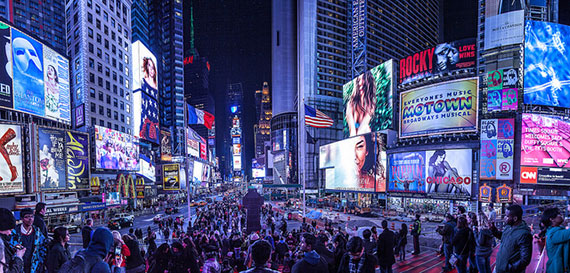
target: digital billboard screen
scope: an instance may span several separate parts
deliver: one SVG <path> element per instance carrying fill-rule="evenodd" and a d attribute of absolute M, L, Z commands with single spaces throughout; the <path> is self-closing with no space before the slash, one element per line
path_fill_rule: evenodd
<path fill-rule="evenodd" d="M 333 190 L 367 192 L 385 192 L 386 188 L 386 155 L 385 151 L 386 135 L 379 133 L 370 133 L 335 142 L 327 145 L 320 146 L 320 169 L 334 168 L 333 180 L 326 180 L 326 189 Z"/>
<path fill-rule="evenodd" d="M 265 168 L 264 164 L 255 159 L 256 158 L 252 159 L 252 177 L 255 178 L 264 178 L 265 176 Z"/>
<path fill-rule="evenodd" d="M 38 127 L 38 154 L 40 185 L 40 189 L 45 190 L 57 190 L 66 189 L 67 178 L 66 177 L 66 161 L 65 138 L 65 131 L 42 127 Z"/>
<path fill-rule="evenodd" d="M 398 84 L 405 84 L 422 79 L 426 79 L 440 73 L 450 73 L 462 69 L 475 67 L 476 63 L 476 40 L 472 38 L 471 38 L 446 43 L 442 43 L 435 46 L 406 57 L 400 60 L 399 65 L 399 69 Z"/>
<path fill-rule="evenodd" d="M 166 164 L 162 166 L 163 168 L 163 190 L 180 190 L 180 165 L 178 164 Z"/>
<path fill-rule="evenodd" d="M 470 197 L 472 188 L 472 150 L 468 149 L 442 149 L 438 150 L 433 150 L 393 154 L 390 155 L 390 163 L 388 192 L 408 194 L 425 194 L 429 196 L 438 198 L 461 199 Z"/>
<path fill-rule="evenodd" d="M 141 176 L 142 176 L 151 181 L 154 182 L 156 181 L 156 171 L 155 164 L 152 158 L 152 156 L 150 156 L 150 152 L 146 153 L 147 152 L 143 153 L 141 149 L 141 151 L 139 160 L 140 167 L 138 172 L 136 173 Z"/>
<path fill-rule="evenodd" d="M 514 0 L 510 1 L 500 0 L 487 0 L 485 3 L 485 25 L 484 46 L 484 50 L 487 50 L 502 46 L 522 43 L 524 35 L 524 10 L 525 5 L 523 0 Z"/>
<path fill-rule="evenodd" d="M 161 141 L 160 142 L 160 146 L 161 160 L 164 161 L 171 161 L 172 159 L 172 144 L 171 135 L 170 131 L 169 131 L 165 129 L 161 129 L 160 132 Z"/>
<path fill-rule="evenodd" d="M 570 168 L 570 123 L 551 117 L 541 115 L 524 113 L 522 116 L 521 153 L 521 166 L 553 167 L 564 168 Z"/>
<path fill-rule="evenodd" d="M 2 178 L 0 181 L 0 193 L 4 194 L 7 193 L 16 193 L 24 191 L 23 174 L 23 152 L 21 127 L 17 125 L 5 124 L 0 124 L 0 154 L 2 154 L 0 161 L 0 177 Z"/>
<path fill-rule="evenodd" d="M 134 134 L 140 138 L 157 144 L 159 140 L 159 116 L 157 99 L 158 97 L 158 74 L 156 58 L 149 49 L 144 46 L 140 40 L 132 44 L 133 66 L 133 97 L 134 119 Z"/>
<path fill-rule="evenodd" d="M 344 117 L 343 122 L 345 136 L 353 136 L 382 130 L 392 128 L 393 114 L 392 100 L 393 92 L 393 68 L 394 70 L 393 60 L 389 60 L 360 75 L 343 86 L 343 95 Z"/>
<path fill-rule="evenodd" d="M 193 173 L 192 182 L 195 184 L 200 185 L 202 181 L 203 171 L 203 163 L 198 161 L 194 161 L 193 168 Z"/>
<path fill-rule="evenodd" d="M 68 189 L 89 189 L 90 185 L 89 183 L 90 173 L 89 146 L 89 135 L 83 133 L 67 131 L 66 134 L 66 142 L 67 164 L 67 179 Z"/>
<path fill-rule="evenodd" d="M 187 126 L 186 143 L 187 153 L 191 156 L 198 158 L 200 157 L 200 136 L 192 129 L 188 127 Z"/>
<path fill-rule="evenodd" d="M 96 158 L 96 169 L 102 169 L 119 170 L 134 171 L 139 169 L 138 163 L 139 157 L 139 150 L 136 139 L 134 136 L 122 132 L 99 126 L 95 126 Z"/>
<path fill-rule="evenodd" d="M 419 88 L 400 93 L 400 138 L 423 136 L 427 135 L 460 132 L 477 131 L 478 97 L 478 78 L 470 78 L 441 83 Z"/>
<path fill-rule="evenodd" d="M 480 180 L 512 180 L 514 167 L 513 163 L 514 155 L 514 132 L 515 119 L 487 119 L 481 121 L 481 139 L 480 162 Z"/>
<path fill-rule="evenodd" d="M 50 48 L 37 41 L 26 34 L 1 22 L 0 23 L 0 43 L 5 52 L 0 59 L 0 107 L 4 107 L 69 124 L 71 123 L 69 68 L 69 60 Z"/>
<path fill-rule="evenodd" d="M 536 21 L 527 21 L 525 29 L 524 78 L 524 100 L 525 104 L 532 104 L 570 108 L 570 65 L 565 46 L 570 44 L 570 26 L 552 23 Z"/>

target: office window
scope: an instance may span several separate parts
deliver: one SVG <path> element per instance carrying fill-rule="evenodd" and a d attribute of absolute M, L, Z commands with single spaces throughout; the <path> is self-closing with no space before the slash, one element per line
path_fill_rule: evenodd
<path fill-rule="evenodd" d="M 99 113 L 100 115 L 104 115 L 104 107 L 103 106 L 99 106 Z"/>
<path fill-rule="evenodd" d="M 96 38 L 97 43 L 101 44 L 102 37 L 99 33 L 98 35 L 97 33 Z"/>
<path fill-rule="evenodd" d="M 120 114 L 120 121 L 123 122 L 125 121 L 125 117 L 124 114 Z"/>
<path fill-rule="evenodd" d="M 106 77 L 110 77 L 110 70 L 107 66 L 105 69 L 105 75 Z"/>
<path fill-rule="evenodd" d="M 125 127 L 123 126 L 121 126 L 121 132 L 125 133 Z"/>
<path fill-rule="evenodd" d="M 107 35 L 108 35 L 109 31 L 109 28 L 106 26 L 104 26 L 104 34 Z"/>
<path fill-rule="evenodd" d="M 112 129 L 112 125 L 111 122 L 107 122 L 107 127 L 111 129 Z"/>
<path fill-rule="evenodd" d="M 104 120 L 100 120 L 100 126 L 104 127 L 105 125 L 105 124 Z"/>
<path fill-rule="evenodd" d="M 96 107 L 95 103 L 90 103 L 90 108 L 91 112 L 95 113 L 96 111 Z"/>
<path fill-rule="evenodd" d="M 90 97 L 95 98 L 96 97 L 95 93 L 95 89 L 94 88 L 90 88 Z"/>
<path fill-rule="evenodd" d="M 111 109 L 108 108 L 107 111 L 107 117 L 110 118 L 111 118 Z"/>
<path fill-rule="evenodd" d="M 101 67 L 103 67 L 101 63 L 98 62 L 97 66 L 97 70 L 100 74 L 101 73 L 103 72 L 103 68 Z"/>
<path fill-rule="evenodd" d="M 113 73 L 112 79 L 115 81 L 117 80 L 117 74 L 114 70 Z"/>
<path fill-rule="evenodd" d="M 114 125 L 114 130 L 119 130 L 119 128 L 117 124 Z"/>
<path fill-rule="evenodd" d="M 92 14 L 88 12 L 87 16 L 88 20 L 89 23 L 93 23 L 93 18 Z"/>
<path fill-rule="evenodd" d="M 128 104 L 126 104 L 126 112 L 129 113 L 130 113 L 130 105 Z"/>
<path fill-rule="evenodd" d="M 113 84 L 113 93 L 116 94 L 117 94 L 117 85 Z"/>
<path fill-rule="evenodd" d="M 111 96 L 110 95 L 106 95 L 106 100 L 107 104 L 109 104 L 110 106 L 111 102 Z"/>
<path fill-rule="evenodd" d="M 103 81 L 102 77 L 98 77 L 98 85 L 101 87 L 103 87 Z"/>
<path fill-rule="evenodd" d="M 130 116 L 127 116 L 126 118 L 128 126 L 129 124 L 130 126 L 130 120 L 131 122 Z"/>
<path fill-rule="evenodd" d="M 101 21 L 98 19 L 96 19 L 96 28 L 101 29 Z"/>
<path fill-rule="evenodd" d="M 91 83 L 95 83 L 95 76 L 92 72 L 91 74 L 90 72 L 89 79 Z"/>
<path fill-rule="evenodd" d="M 113 105 L 114 107 L 118 107 L 118 99 L 117 98 L 113 98 Z"/>
<path fill-rule="evenodd" d="M 95 126 L 97 124 L 96 121 L 97 121 L 96 118 L 92 117 L 91 120 L 91 125 Z"/>
<path fill-rule="evenodd" d="M 94 53 L 94 45 L 92 43 L 88 43 L 88 49 L 90 53 Z"/>
<path fill-rule="evenodd" d="M 114 119 L 116 120 L 120 119 L 118 117 L 118 112 L 116 111 L 114 111 L 113 114 Z"/>
<path fill-rule="evenodd" d="M 103 96 L 104 98 L 103 93 L 104 92 L 99 91 L 98 94 L 98 98 L 102 103 L 103 101 Z"/>
<path fill-rule="evenodd" d="M 102 58 L 102 50 L 99 48 L 97 48 L 97 57 Z"/>
<path fill-rule="evenodd" d="M 111 31 L 111 37 L 114 42 L 116 38 L 116 36 L 114 30 L 112 33 Z"/>
<path fill-rule="evenodd" d="M 111 86 L 109 81 L 105 81 L 105 88 L 110 91 L 111 90 L 110 86 Z"/>
<path fill-rule="evenodd" d="M 124 110 L 124 102 L 122 101 L 120 101 L 120 108 L 119 106 L 120 110 Z"/>
<path fill-rule="evenodd" d="M 93 35 L 93 29 L 92 28 L 88 28 L 88 36 L 91 38 L 93 38 L 94 33 Z"/>
<path fill-rule="evenodd" d="M 96 14 L 100 14 L 101 10 L 100 6 L 96 4 L 95 6 L 95 10 Z"/>
<path fill-rule="evenodd" d="M 88 64 L 90 68 L 94 68 L 94 60 L 91 58 L 88 59 Z"/>

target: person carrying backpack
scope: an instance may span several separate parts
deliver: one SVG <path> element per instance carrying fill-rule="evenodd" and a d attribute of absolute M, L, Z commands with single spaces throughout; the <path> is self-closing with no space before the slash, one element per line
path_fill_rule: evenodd
<path fill-rule="evenodd" d="M 90 243 L 86 249 L 78 252 L 74 258 L 64 263 L 60 269 L 60 272 L 71 273 L 111 273 L 110 267 L 106 261 L 112 256 L 108 255 L 113 245 L 114 241 L 113 236 L 110 230 L 104 227 L 99 227 L 93 232 Z"/>

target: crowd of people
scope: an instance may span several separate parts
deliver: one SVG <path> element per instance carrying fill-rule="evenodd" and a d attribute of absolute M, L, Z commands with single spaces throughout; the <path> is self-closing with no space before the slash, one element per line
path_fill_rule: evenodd
<path fill-rule="evenodd" d="M 386 220 L 381 222 L 381 231 L 375 227 L 364 230 L 360 236 L 350 230 L 331 225 L 317 226 L 315 222 L 302 224 L 299 229 L 288 230 L 285 215 L 279 213 L 268 204 L 261 207 L 261 230 L 247 232 L 245 209 L 233 198 L 226 198 L 222 201 L 196 209 L 196 216 L 187 225 L 180 219 L 165 218 L 155 224 L 155 228 L 147 227 L 146 233 L 139 229 L 130 229 L 126 235 L 103 227 L 95 228 L 89 218 L 82 229 L 83 249 L 72 256 L 69 249 L 69 231 L 64 227 L 58 227 L 48 236 L 44 219 L 46 204 L 38 203 L 35 210 L 23 208 L 20 212 L 20 224 L 16 225 L 16 219 L 10 210 L 0 207 L 0 273 L 62 272 L 163 273 L 193 273 L 274 272 L 297 273 L 305 272 L 374 273 L 378 267 L 381 272 L 391 272 L 397 258 L 401 261 L 406 259 L 406 246 L 408 242 L 408 226 L 404 223 L 397 230 L 391 231 Z M 530 228 L 523 220 L 523 210 L 518 204 L 507 207 L 505 226 L 501 231 L 494 225 L 498 217 L 491 206 L 488 214 L 467 212 L 461 206 L 455 215 L 447 214 L 445 222 L 436 231 L 443 236 L 441 253 L 445 256 L 444 272 L 456 268 L 458 272 L 491 272 L 490 257 L 496 244 L 500 244 L 497 254 L 495 272 L 524 272 L 531 260 L 533 238 Z M 557 207 L 544 210 L 541 223 L 542 232 L 535 237 L 544 244 L 548 259 L 546 272 L 570 272 L 570 230 L 564 228 L 564 219 Z M 412 227 L 411 235 L 415 242 L 421 233 L 421 222 L 418 216 Z M 414 254 L 419 254 L 419 245 L 414 242 Z M 156 232 L 163 234 L 159 245 Z"/>

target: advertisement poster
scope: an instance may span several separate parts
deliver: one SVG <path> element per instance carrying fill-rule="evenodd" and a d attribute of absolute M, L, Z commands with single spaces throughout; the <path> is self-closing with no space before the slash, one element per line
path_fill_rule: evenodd
<path fill-rule="evenodd" d="M 70 108 L 70 94 L 69 71 L 69 61 L 48 47 L 43 47 L 44 62 L 43 66 L 44 76 L 43 81 L 44 83 L 45 117 L 69 124 L 71 119 Z"/>
<path fill-rule="evenodd" d="M 96 158 L 96 168 L 100 169 L 121 170 L 131 171 L 139 169 L 138 163 L 139 153 L 139 149 L 134 136 L 122 132 L 99 126 L 95 126 Z"/>
<path fill-rule="evenodd" d="M 13 108 L 13 98 L 12 85 L 13 83 L 12 78 L 13 72 L 11 46 L 11 30 L 9 26 L 1 22 L 0 23 L 0 47 L 5 51 L 0 53 L 0 64 L 6 64 L 0 67 L 0 107 Z"/>
<path fill-rule="evenodd" d="M 41 117 L 45 117 L 44 79 L 43 58 L 43 53 L 42 44 L 29 37 L 16 29 L 12 29 L 12 43 L 13 65 L 14 103 L 14 109 L 20 111 L 36 115 Z"/>
<path fill-rule="evenodd" d="M 366 192 L 385 191 L 386 187 L 386 171 L 385 135 L 378 133 L 371 133 L 346 139 L 326 145 L 320 147 L 320 169 L 334 168 L 334 180 L 330 181 L 326 180 L 326 189 L 332 190 L 353 191 Z"/>
<path fill-rule="evenodd" d="M 82 133 L 66 131 L 66 136 L 67 178 L 68 184 L 67 182 L 68 189 L 89 189 L 90 166 L 89 153 L 89 135 Z"/>
<path fill-rule="evenodd" d="M 0 124 L 0 154 L 2 155 L 0 158 L 0 193 L 5 194 L 10 193 L 24 192 L 23 175 L 23 164 L 22 141 L 21 127 L 17 125 Z"/>
<path fill-rule="evenodd" d="M 141 91 L 142 90 L 133 91 L 134 124 L 134 131 L 135 135 L 142 139 L 150 141 L 158 144 L 159 140 L 159 131 L 160 133 L 159 118 L 158 105 L 157 101 L 146 93 Z"/>
<path fill-rule="evenodd" d="M 193 169 L 192 182 L 193 183 L 196 185 L 200 185 L 202 181 L 203 171 L 203 163 L 198 161 L 194 161 Z"/>
<path fill-rule="evenodd" d="M 525 29 L 524 74 L 524 103 L 551 106 L 570 108 L 570 67 L 568 64 L 568 53 L 565 47 L 570 44 L 570 26 L 552 23 L 533 21 L 527 21 Z"/>
<path fill-rule="evenodd" d="M 141 149 L 139 161 L 140 167 L 138 172 L 137 173 L 138 175 L 143 177 L 149 180 L 150 181 L 155 182 L 156 180 L 156 170 L 154 161 L 154 157 L 152 156 L 152 152 L 146 149 Z"/>
<path fill-rule="evenodd" d="M 517 110 L 518 106 L 518 89 L 516 88 L 509 88 L 507 89 L 503 89 L 502 91 L 501 110 L 505 111 L 508 110 Z"/>
<path fill-rule="evenodd" d="M 158 98 L 158 87 L 159 81 L 158 77 L 157 62 L 155 55 L 147 48 L 144 45 L 141 41 L 137 41 L 132 44 L 133 66 L 133 90 L 141 90 L 154 98 Z"/>
<path fill-rule="evenodd" d="M 49 190 L 66 189 L 67 178 L 66 177 L 66 161 L 65 154 L 66 156 L 65 143 L 65 132 L 61 130 L 49 129 L 51 128 L 38 127 L 38 143 L 39 165 L 40 189 L 45 190 Z"/>
<path fill-rule="evenodd" d="M 498 47 L 503 46 L 522 43 L 524 31 L 523 29 L 524 23 L 524 0 L 488 0 L 485 4 L 485 22 L 484 49 L 487 50 Z"/>
<path fill-rule="evenodd" d="M 489 119 L 481 121 L 481 142 L 480 165 L 480 180 L 512 180 L 514 166 L 513 162 L 514 156 L 514 119 Z"/>
<path fill-rule="evenodd" d="M 470 78 L 441 83 L 419 88 L 409 91 L 400 94 L 400 138 L 423 136 L 427 135 L 460 132 L 477 131 L 478 78 Z"/>
<path fill-rule="evenodd" d="M 487 73 L 487 86 L 488 90 L 501 90 L 503 87 L 503 71 L 501 70 L 495 70 Z"/>
<path fill-rule="evenodd" d="M 163 190 L 180 190 L 180 165 L 178 164 L 167 164 L 163 165 Z"/>
<path fill-rule="evenodd" d="M 399 63 L 399 75 L 398 84 L 405 84 L 422 79 L 430 78 L 434 75 L 442 73 L 450 73 L 462 69 L 475 67 L 476 63 L 476 39 L 470 38 L 451 42 L 439 44 L 435 46 L 401 59 Z"/>
<path fill-rule="evenodd" d="M 392 102 L 393 90 L 393 61 L 389 60 L 355 78 L 343 86 L 343 94 L 344 118 L 343 120 L 345 136 L 353 136 L 382 130 L 392 128 L 393 114 Z"/>
<path fill-rule="evenodd" d="M 519 88 L 519 83 L 518 70 L 514 68 L 509 68 L 511 69 L 503 69 L 503 88 Z"/>
<path fill-rule="evenodd" d="M 427 194 L 432 197 L 447 198 L 463 198 L 471 196 L 472 184 L 472 158 L 473 154 L 471 149 L 452 150 L 443 149 L 432 151 L 426 151 L 426 178 L 425 182 Z"/>
<path fill-rule="evenodd" d="M 521 156 L 521 165 L 526 166 L 549 167 L 570 168 L 569 158 L 570 160 L 570 123 L 565 122 L 552 117 L 534 114 L 525 114 L 522 115 Z"/>
<path fill-rule="evenodd" d="M 83 127 L 81 126 L 85 125 L 85 119 L 84 104 L 82 104 L 75 108 L 75 124 L 76 128 Z"/>
<path fill-rule="evenodd" d="M 186 143 L 187 154 L 194 157 L 199 158 L 200 156 L 200 136 L 192 129 L 188 127 L 187 126 Z"/>
<path fill-rule="evenodd" d="M 171 161 L 172 159 L 172 144 L 171 135 L 170 131 L 164 130 L 162 129 L 160 130 L 161 134 L 161 140 L 160 144 L 161 158 L 162 161 Z"/>
<path fill-rule="evenodd" d="M 389 156 L 390 168 L 388 185 L 388 191 L 392 193 L 425 193 L 425 180 L 426 176 L 425 169 L 425 163 L 426 159 L 424 150 L 419 152 L 415 152 L 391 154 Z"/>

